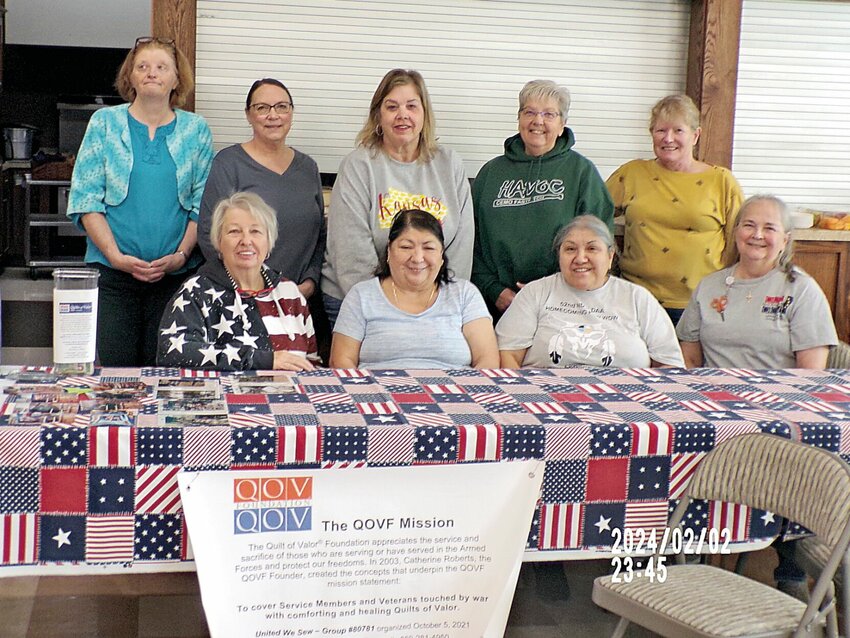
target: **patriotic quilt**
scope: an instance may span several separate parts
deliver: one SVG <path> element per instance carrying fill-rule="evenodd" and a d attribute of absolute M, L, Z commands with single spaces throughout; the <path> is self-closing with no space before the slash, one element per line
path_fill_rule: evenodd
<path fill-rule="evenodd" d="M 850 372 L 841 370 L 651 369 L 481 370 L 320 370 L 300 374 L 270 372 L 235 374 L 168 368 L 100 369 L 90 376 L 58 376 L 50 368 L 0 367 L 0 566 L 101 565 L 119 570 L 131 565 L 157 565 L 159 569 L 178 569 L 193 560 L 177 486 L 177 471 L 324 468 L 355 470 L 364 467 L 540 459 L 545 478 L 528 538 L 529 551 L 606 552 L 625 529 L 658 535 L 701 458 L 719 442 L 741 434 L 761 431 L 794 438 L 850 457 Z M 685 519 L 690 530 L 724 529 L 733 542 L 774 537 L 780 531 L 781 519 L 772 513 L 723 503 L 696 502 Z"/>

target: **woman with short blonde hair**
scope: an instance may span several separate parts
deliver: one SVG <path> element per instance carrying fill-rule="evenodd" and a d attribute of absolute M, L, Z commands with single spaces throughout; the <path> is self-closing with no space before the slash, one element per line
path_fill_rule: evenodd
<path fill-rule="evenodd" d="M 202 258 L 193 252 L 197 238 L 197 224 L 200 202 L 213 154 L 211 131 L 201 116 L 179 109 L 194 87 L 191 65 L 170 38 L 140 37 L 127 55 L 116 77 L 116 88 L 129 103 L 98 110 L 92 115 L 75 162 L 67 214 L 87 236 L 86 263 L 99 271 L 97 348 L 100 363 L 105 366 L 147 366 L 155 363 L 159 322 L 167 303 L 187 275 L 195 270 Z"/>
<path fill-rule="evenodd" d="M 160 325 L 158 360 L 159 365 L 186 368 L 212 368 L 222 370 L 276 369 L 308 372 L 318 360 L 314 328 L 306 300 L 296 285 L 265 264 L 278 236 L 276 212 L 260 197 L 252 192 L 238 192 L 218 202 L 212 214 L 211 241 L 216 257 L 207 261 L 198 271 L 198 275 L 187 280 L 168 306 Z"/>
<path fill-rule="evenodd" d="M 725 249 L 731 244 L 731 232 L 744 195 L 735 178 L 727 168 L 710 165 L 696 158 L 694 152 L 701 133 L 698 108 L 687 95 L 669 95 L 658 101 L 652 108 L 649 127 L 655 157 L 651 159 L 635 159 L 619 167 L 606 181 L 619 214 L 625 215 L 624 248 L 619 264 L 623 277 L 648 289 L 658 300 L 676 324 L 699 280 L 722 267 Z"/>

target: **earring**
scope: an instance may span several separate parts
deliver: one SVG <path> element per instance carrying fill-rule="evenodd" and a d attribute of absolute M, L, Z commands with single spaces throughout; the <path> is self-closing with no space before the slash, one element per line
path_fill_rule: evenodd
<path fill-rule="evenodd" d="M 375 128 L 375 133 L 378 137 L 382 137 L 383 136 L 383 132 L 381 124 L 378 124 Z"/>

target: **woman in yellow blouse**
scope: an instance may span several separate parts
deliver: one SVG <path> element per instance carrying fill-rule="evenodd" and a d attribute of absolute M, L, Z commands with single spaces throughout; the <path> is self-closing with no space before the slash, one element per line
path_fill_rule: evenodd
<path fill-rule="evenodd" d="M 618 214 L 625 214 L 624 249 L 619 261 L 623 277 L 645 287 L 658 299 L 675 324 L 689 301 L 692 291 L 704 276 L 722 268 L 722 255 L 727 245 L 744 194 L 729 169 L 701 162 L 694 157 L 694 148 L 700 135 L 699 112 L 692 100 L 684 95 L 671 95 L 660 100 L 652 109 L 649 129 L 652 137 L 655 160 L 631 160 L 616 170 L 606 181 Z"/>

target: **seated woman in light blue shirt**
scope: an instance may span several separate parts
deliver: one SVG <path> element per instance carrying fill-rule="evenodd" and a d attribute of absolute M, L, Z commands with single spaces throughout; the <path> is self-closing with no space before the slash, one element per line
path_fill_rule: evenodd
<path fill-rule="evenodd" d="M 374 278 L 355 285 L 344 298 L 335 327 L 330 359 L 331 368 L 354 368 L 440 369 L 461 367 L 494 368 L 499 366 L 499 355 L 491 319 L 480 292 L 468 280 L 453 280 L 449 272 L 441 223 L 426 211 L 411 209 L 397 213 L 390 229 L 387 248 Z"/>

